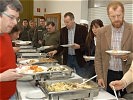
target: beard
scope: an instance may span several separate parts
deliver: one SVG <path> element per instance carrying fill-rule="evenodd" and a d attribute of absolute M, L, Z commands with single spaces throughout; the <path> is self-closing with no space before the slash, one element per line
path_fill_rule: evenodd
<path fill-rule="evenodd" d="M 116 28 L 120 28 L 123 24 L 124 20 L 118 20 L 120 21 L 116 21 L 112 22 L 113 27 Z"/>

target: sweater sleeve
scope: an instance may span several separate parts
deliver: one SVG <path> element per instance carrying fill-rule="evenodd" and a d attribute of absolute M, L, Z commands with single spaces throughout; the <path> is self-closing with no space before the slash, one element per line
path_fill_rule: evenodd
<path fill-rule="evenodd" d="M 124 87 L 126 87 L 131 83 L 133 82 L 133 62 L 132 60 L 132 64 L 130 68 L 125 74 L 121 80 L 124 82 Z"/>

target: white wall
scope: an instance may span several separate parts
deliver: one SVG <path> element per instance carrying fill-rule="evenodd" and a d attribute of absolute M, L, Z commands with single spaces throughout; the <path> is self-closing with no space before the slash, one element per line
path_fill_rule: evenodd
<path fill-rule="evenodd" d="M 75 18 L 75 22 L 78 23 L 79 23 L 79 22 L 81 18 L 83 19 L 87 19 L 88 11 L 88 5 L 86 6 L 84 5 L 88 4 L 88 1 L 86 0 L 33 0 L 35 1 L 34 4 L 34 15 L 38 15 L 39 17 L 39 15 L 43 16 L 45 14 L 43 13 L 47 14 L 56 13 L 61 13 L 61 26 L 64 26 L 63 17 L 66 12 L 72 12 L 74 14 Z M 37 7 L 38 8 L 41 8 L 41 12 L 40 13 L 36 12 Z M 46 7 L 46 11 L 45 13 L 44 10 Z M 80 10 L 85 10 L 83 11 Z M 84 3 L 81 3 L 82 2 Z"/>
<path fill-rule="evenodd" d="M 44 0 L 34 0 L 34 7 L 33 5 L 34 11 L 33 9 L 34 13 L 33 11 L 34 16 L 44 16 L 44 11 L 45 7 Z M 37 12 L 37 8 L 40 8 L 40 12 Z"/>
<path fill-rule="evenodd" d="M 89 11 L 88 6 L 88 0 L 82 0 L 81 5 L 81 19 L 88 20 L 88 9 Z"/>

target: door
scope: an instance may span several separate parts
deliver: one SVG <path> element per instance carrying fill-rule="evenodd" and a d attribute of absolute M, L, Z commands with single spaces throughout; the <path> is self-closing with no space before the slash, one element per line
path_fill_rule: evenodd
<path fill-rule="evenodd" d="M 44 14 L 45 19 L 46 17 L 47 23 L 49 21 L 53 21 L 55 23 L 57 30 L 60 30 L 61 26 L 61 13 L 54 13 L 50 14 Z"/>
<path fill-rule="evenodd" d="M 39 26 L 39 22 L 40 24 L 39 19 L 42 17 L 44 16 L 33 16 L 33 20 L 36 22 L 36 26 Z"/>

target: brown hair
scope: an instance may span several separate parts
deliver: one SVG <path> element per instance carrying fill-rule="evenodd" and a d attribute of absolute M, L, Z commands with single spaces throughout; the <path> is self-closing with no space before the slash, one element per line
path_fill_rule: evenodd
<path fill-rule="evenodd" d="M 18 12 L 19 12 L 23 11 L 23 7 L 20 1 L 18 0 L 0 0 L 0 16 L 2 13 L 3 12 L 7 10 L 7 7 L 9 7 L 9 8 Z"/>
<path fill-rule="evenodd" d="M 124 6 L 121 2 L 117 1 L 113 1 L 109 3 L 107 7 L 107 12 L 109 15 L 109 10 L 111 7 L 115 10 L 119 7 L 123 8 L 122 9 L 123 14 L 124 12 Z"/>
<path fill-rule="evenodd" d="M 68 15 L 71 19 L 71 20 L 75 18 L 74 17 L 73 13 L 69 12 L 67 12 L 68 13 L 65 13 L 64 17 L 65 19 Z"/>
<path fill-rule="evenodd" d="M 45 21 L 46 21 L 46 18 L 42 16 L 39 18 L 42 19 Z"/>
<path fill-rule="evenodd" d="M 21 25 L 17 24 L 18 25 L 15 25 L 9 34 L 13 34 L 14 32 L 23 31 L 23 29 Z"/>
<path fill-rule="evenodd" d="M 98 25 L 101 27 L 103 27 L 104 26 L 102 21 L 100 19 L 96 19 L 92 21 L 90 27 L 89 31 L 86 38 L 86 45 L 88 49 L 88 51 L 90 51 L 90 47 L 91 43 L 94 39 L 94 35 L 95 36 L 92 30 L 92 27 Z"/>

